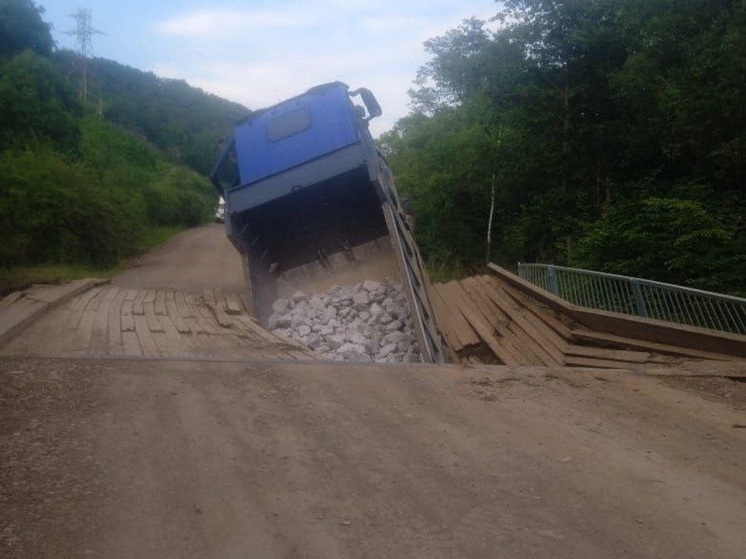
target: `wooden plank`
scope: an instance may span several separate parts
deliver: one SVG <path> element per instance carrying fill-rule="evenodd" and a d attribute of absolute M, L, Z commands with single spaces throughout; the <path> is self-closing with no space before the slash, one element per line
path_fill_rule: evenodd
<path fill-rule="evenodd" d="M 451 287 L 447 284 L 440 284 L 434 287 L 434 289 L 441 299 L 445 310 L 444 314 L 447 318 L 451 334 L 457 341 L 457 345 L 461 348 L 478 345 L 481 341 L 472 328 L 463 316 L 458 310 L 459 301 L 451 292 Z"/>
<path fill-rule="evenodd" d="M 468 295 L 477 305 L 477 307 L 485 318 L 495 327 L 503 326 L 507 326 L 510 320 L 509 318 L 496 303 L 489 298 L 484 291 L 484 287 L 480 283 L 476 277 L 470 277 L 460 281 L 461 286 Z"/>
<path fill-rule="evenodd" d="M 194 318 L 184 318 L 183 320 L 192 333 L 198 335 L 205 335 L 213 333 L 204 325 L 202 320 Z"/>
<path fill-rule="evenodd" d="M 197 307 L 202 318 L 196 319 L 200 321 L 204 328 L 208 330 L 213 335 L 220 333 L 221 329 L 217 323 L 214 315 L 211 309 L 206 306 Z"/>
<path fill-rule="evenodd" d="M 542 323 L 548 327 L 559 337 L 558 342 L 558 348 L 563 349 L 562 343 L 570 338 L 573 331 L 559 319 L 553 315 L 554 311 L 545 307 L 541 307 L 537 302 L 532 300 L 525 296 L 518 290 L 506 283 L 499 281 L 499 279 L 487 276 L 486 282 L 495 290 L 508 296 L 509 300 L 515 301 L 519 305 L 528 310 L 529 313 Z"/>
<path fill-rule="evenodd" d="M 167 315 L 168 312 L 166 307 L 165 292 L 164 290 L 157 290 L 155 299 L 154 306 L 155 314 L 161 316 Z"/>
<path fill-rule="evenodd" d="M 137 295 L 137 290 L 133 289 L 128 289 L 130 290 L 127 290 L 124 297 L 124 301 L 134 301 Z"/>
<path fill-rule="evenodd" d="M 142 315 L 135 315 L 135 331 L 142 355 L 147 356 L 154 356 L 158 355 L 158 350 L 152 334 L 149 328 L 149 324 L 146 316 Z"/>
<path fill-rule="evenodd" d="M 133 307 L 132 314 L 136 316 L 144 316 L 145 313 L 144 308 L 144 299 L 148 292 L 146 291 L 138 291 L 135 298 L 133 301 Z"/>
<path fill-rule="evenodd" d="M 143 303 L 154 303 L 156 299 L 156 290 L 146 290 L 145 294 L 143 298 Z"/>
<path fill-rule="evenodd" d="M 715 377 L 735 379 L 746 379 L 746 360 L 719 364 L 715 368 L 710 361 L 687 361 L 689 360 L 664 366 L 659 365 L 653 366 L 649 366 L 644 369 L 645 373 L 655 376 L 692 377 Z"/>
<path fill-rule="evenodd" d="M 612 360 L 597 359 L 586 357 L 580 357 L 569 355 L 565 359 L 565 366 L 570 367 L 587 367 L 594 368 L 617 369 L 629 369 L 638 366 L 638 364 Z"/>
<path fill-rule="evenodd" d="M 153 338 L 159 350 L 159 355 L 177 355 L 186 351 L 189 345 L 189 337 L 180 334 L 168 316 L 156 316 L 163 330 L 161 333 L 154 333 Z"/>
<path fill-rule="evenodd" d="M 144 302 L 143 304 L 145 315 L 146 323 L 150 332 L 155 333 L 164 333 L 163 325 L 161 324 L 160 317 L 155 314 L 155 302 Z"/>
<path fill-rule="evenodd" d="M 568 316 L 590 330 L 688 349 L 697 351 L 729 355 L 741 359 L 746 358 L 746 336 L 733 334 L 634 316 L 575 306 L 530 283 L 502 268 L 493 264 L 489 264 L 490 270 L 506 282 Z"/>
<path fill-rule="evenodd" d="M 197 318 L 197 313 L 195 310 L 187 301 L 185 293 L 178 291 L 180 292 L 175 292 L 174 296 L 176 304 L 179 314 L 182 318 Z"/>
<path fill-rule="evenodd" d="M 225 311 L 221 304 L 217 304 L 211 307 L 211 309 L 219 326 L 226 329 L 230 329 L 234 327 L 234 322 L 231 317 L 228 316 Z"/>
<path fill-rule="evenodd" d="M 227 314 L 232 315 L 239 315 L 243 313 L 243 306 L 240 299 L 238 295 L 234 293 L 229 293 L 224 295 L 226 306 L 226 310 Z"/>
<path fill-rule="evenodd" d="M 175 293 L 170 290 L 166 292 L 166 299 L 167 317 L 179 333 L 180 334 L 192 334 L 191 330 L 184 321 L 178 308 Z"/>
<path fill-rule="evenodd" d="M 101 292 L 102 287 L 94 287 L 74 299 L 71 305 L 71 309 L 80 311 L 82 312 L 87 306 L 91 299 L 92 299 Z"/>
<path fill-rule="evenodd" d="M 584 346 L 580 346 L 568 344 L 566 354 L 574 356 L 587 357 L 601 359 L 641 363 L 647 362 L 651 358 L 651 353 L 647 352 L 624 350 L 618 350 Z"/>
<path fill-rule="evenodd" d="M 84 310 L 82 311 L 82 315 L 75 331 L 72 342 L 70 345 L 73 351 L 84 351 L 89 348 L 95 319 L 99 304 L 103 298 L 104 294 L 101 289 L 97 289 L 94 297 L 89 300 Z"/>
<path fill-rule="evenodd" d="M 455 332 L 464 346 L 476 346 L 481 343 L 481 339 L 477 333 L 460 310 L 460 308 L 464 303 L 461 298 L 461 294 L 462 290 L 458 288 L 457 282 L 452 281 L 441 285 L 439 289 L 442 296 L 451 313 L 455 328 Z"/>
<path fill-rule="evenodd" d="M 517 359 L 521 365 L 529 365 L 544 366 L 546 361 L 539 357 L 539 353 L 531 342 L 529 337 L 514 324 L 510 319 L 483 291 L 483 286 L 473 277 L 460 281 L 462 286 L 475 303 L 475 307 L 486 319 L 499 339 L 499 343 Z M 553 363 L 548 358 L 548 363 Z"/>
<path fill-rule="evenodd" d="M 508 296 L 500 293 L 499 289 L 485 281 L 482 286 L 487 296 L 494 301 L 525 335 L 528 339 L 533 341 L 530 349 L 539 359 L 544 366 L 561 366 L 564 360 L 563 344 L 562 340 L 552 336 L 548 328 L 532 320 L 527 311 L 514 300 Z"/>
<path fill-rule="evenodd" d="M 495 355 L 497 359 L 506 365 L 521 365 L 521 356 L 515 354 L 513 348 L 507 347 L 500 343 L 494 334 L 494 330 L 471 304 L 465 299 L 466 295 L 456 281 L 445 285 L 449 287 L 450 293 L 454 300 L 458 301 L 458 308 L 466 320 L 476 333 L 481 340 L 486 344 Z"/>
<path fill-rule="evenodd" d="M 111 303 L 107 319 L 108 323 L 108 344 L 107 353 L 120 354 L 123 350 L 123 344 L 121 324 L 122 307 L 127 294 L 127 290 L 118 290 L 116 297 Z"/>
<path fill-rule="evenodd" d="M 204 290 L 202 295 L 203 297 L 204 302 L 209 306 L 215 306 L 217 303 L 215 293 L 211 290 Z"/>
<path fill-rule="evenodd" d="M 458 336 L 454 324 L 454 314 L 450 308 L 449 310 L 439 292 L 434 285 L 431 294 L 431 301 L 435 315 L 436 323 L 444 338 L 448 346 L 455 352 L 461 351 L 465 346 Z"/>
<path fill-rule="evenodd" d="M 90 346 L 91 351 L 98 353 L 107 351 L 108 342 L 109 316 L 112 302 L 121 291 L 115 287 L 110 287 L 104 290 L 104 294 L 96 312 L 94 317 L 91 335 Z"/>
<path fill-rule="evenodd" d="M 132 331 L 126 331 L 122 332 L 123 354 L 129 356 L 142 356 L 142 351 L 138 337 L 134 330 Z"/>
<path fill-rule="evenodd" d="M 125 299 L 122 303 L 121 314 L 121 332 L 134 332 L 135 330 L 134 312 L 133 309 L 134 305 L 134 301 Z"/>
<path fill-rule="evenodd" d="M 572 340 L 579 343 L 589 343 L 610 345 L 624 349 L 647 351 L 676 356 L 725 361 L 735 361 L 739 359 L 731 355 L 727 355 L 703 351 L 643 340 L 629 338 L 612 334 L 591 331 L 583 329 L 575 329 L 572 333 Z"/>

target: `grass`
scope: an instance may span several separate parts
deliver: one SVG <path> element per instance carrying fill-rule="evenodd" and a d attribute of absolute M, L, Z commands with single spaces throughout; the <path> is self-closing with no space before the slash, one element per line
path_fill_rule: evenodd
<path fill-rule="evenodd" d="M 184 226 L 153 226 L 147 228 L 143 231 L 142 244 L 141 243 L 142 248 L 141 252 L 145 252 L 158 245 L 166 241 L 186 229 Z"/>
<path fill-rule="evenodd" d="M 0 295 L 4 295 L 13 291 L 24 289 L 34 284 L 55 284 L 85 278 L 107 278 L 115 275 L 124 269 L 121 264 L 110 268 L 99 268 L 81 265 L 51 264 L 49 265 L 41 265 L 20 267 L 15 267 L 0 269 Z"/>
<path fill-rule="evenodd" d="M 127 267 L 127 259 L 114 266 L 106 268 L 75 264 L 54 264 L 0 268 L 0 297 L 13 291 L 24 289 L 34 284 L 56 284 L 83 278 L 110 278 L 124 271 Z M 184 230 L 184 227 L 174 226 L 156 226 L 147 228 L 143 233 L 143 239 L 140 253 L 145 252 L 162 243 Z"/>

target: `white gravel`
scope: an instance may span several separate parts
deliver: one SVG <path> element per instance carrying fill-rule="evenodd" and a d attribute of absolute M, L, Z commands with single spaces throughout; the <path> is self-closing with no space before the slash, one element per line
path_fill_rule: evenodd
<path fill-rule="evenodd" d="M 273 304 L 273 312 L 268 321 L 269 329 L 276 335 L 299 342 L 315 352 L 322 359 L 362 362 L 421 362 L 418 345 L 415 338 L 408 303 L 400 285 L 388 282 L 366 281 L 355 285 L 343 287 L 335 286 L 326 294 L 295 293 L 292 297 L 278 299 Z"/>

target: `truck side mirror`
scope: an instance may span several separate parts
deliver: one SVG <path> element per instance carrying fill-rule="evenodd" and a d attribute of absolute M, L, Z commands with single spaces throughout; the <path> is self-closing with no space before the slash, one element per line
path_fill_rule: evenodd
<path fill-rule="evenodd" d="M 360 88 L 349 93 L 350 96 L 360 95 L 365 106 L 369 116 L 366 120 L 371 120 L 371 119 L 382 115 L 382 110 L 377 100 L 371 91 L 366 88 Z"/>

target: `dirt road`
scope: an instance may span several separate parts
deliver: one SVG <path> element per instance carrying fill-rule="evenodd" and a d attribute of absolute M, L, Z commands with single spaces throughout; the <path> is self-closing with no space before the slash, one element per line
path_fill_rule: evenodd
<path fill-rule="evenodd" d="M 224 233 L 224 228 L 220 223 L 187 230 L 178 235 L 136 260 L 127 271 L 112 280 L 113 285 L 123 288 L 150 289 L 173 289 L 185 291 L 200 291 L 204 289 L 222 289 L 228 291 L 239 292 L 244 289 L 240 255 L 231 245 Z"/>
<path fill-rule="evenodd" d="M 490 558 L 605 558 L 640 557 L 743 558 L 746 552 L 746 384 L 725 379 L 712 382 L 706 394 L 695 384 L 666 383 L 640 375 L 604 371 L 557 369 L 375 366 L 271 361 L 218 362 L 214 359 L 112 358 L 34 358 L 15 353 L 0 360 L 0 556 L 17 558 L 60 557 L 144 558 L 340 558 L 355 557 Z M 175 270 L 186 254 L 177 248 L 146 262 L 131 289 L 175 286 L 167 274 L 152 284 L 149 266 Z M 42 355 L 42 335 L 27 350 Z M 220 281 L 232 281 L 219 269 Z M 233 346 L 224 345 L 227 360 Z"/>

